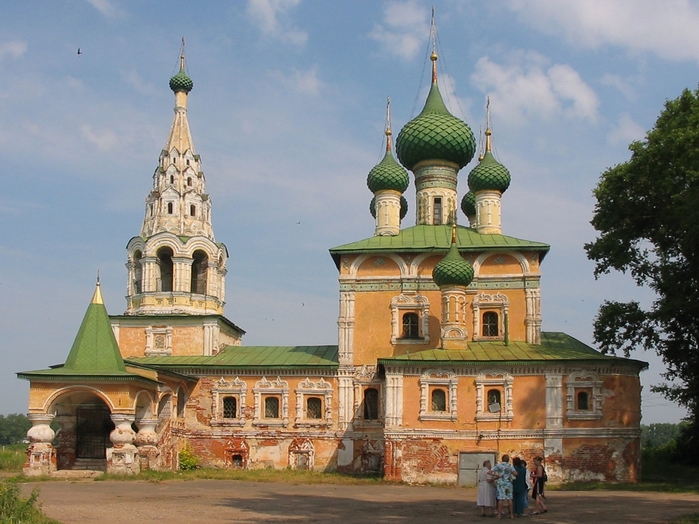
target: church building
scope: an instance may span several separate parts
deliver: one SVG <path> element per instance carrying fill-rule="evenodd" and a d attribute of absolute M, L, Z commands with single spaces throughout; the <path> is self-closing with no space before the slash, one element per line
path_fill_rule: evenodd
<path fill-rule="evenodd" d="M 189 128 L 186 102 L 194 84 L 186 73 L 183 50 L 178 73 L 169 80 L 175 99 L 174 118 L 165 147 L 160 153 L 140 233 L 128 242 L 126 311 L 121 315 L 108 315 L 98 284 L 64 364 L 43 370 L 20 372 L 17 376 L 30 382 L 29 417 L 33 425 L 24 473 L 31 476 L 80 469 L 132 474 L 144 469 L 177 469 L 180 450 L 190 450 L 204 466 L 223 468 L 284 468 L 382 474 L 390 480 L 474 484 L 479 463 L 506 453 L 529 461 L 543 455 L 549 478 L 554 481 L 636 481 L 639 477 L 641 401 L 640 372 L 648 366 L 644 362 L 605 355 L 562 332 L 542 332 L 540 281 L 548 244 L 503 235 L 501 210 L 511 174 L 493 155 L 489 117 L 476 165 L 460 180 L 469 186 L 460 201 L 456 178 L 476 155 L 477 143 L 469 125 L 448 112 L 438 86 L 437 55 L 433 50 L 431 87 L 422 112 L 402 128 L 394 143 L 388 113 L 385 158 L 367 174 L 375 226 L 372 236 L 329 249 L 339 277 L 338 344 L 323 346 L 243 346 L 244 330 L 224 316 L 227 248 L 214 237 L 211 202 Z M 403 194 L 410 182 L 413 173 L 417 197 L 410 206 Z M 415 214 L 415 226 L 402 224 L 411 205 Z M 469 227 L 457 224 L 459 211 L 463 212 Z"/>

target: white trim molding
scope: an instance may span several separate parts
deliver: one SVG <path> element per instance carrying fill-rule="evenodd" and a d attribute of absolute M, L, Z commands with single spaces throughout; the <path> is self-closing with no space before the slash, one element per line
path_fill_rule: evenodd
<path fill-rule="evenodd" d="M 296 398 L 296 410 L 295 427 L 313 427 L 330 426 L 332 422 L 332 385 L 321 377 L 318 382 L 314 382 L 307 378 L 301 382 L 295 390 Z M 309 397 L 323 397 L 322 414 L 320 419 L 308 419 L 306 411 L 306 399 Z"/>
<path fill-rule="evenodd" d="M 288 410 L 289 384 L 278 376 L 274 381 L 269 381 L 264 375 L 261 380 L 256 383 L 253 389 L 254 397 L 254 416 L 253 425 L 258 426 L 280 426 L 287 427 L 289 422 Z M 280 418 L 276 419 L 267 419 L 262 416 L 264 408 L 262 404 L 263 396 L 276 396 L 280 398 Z"/>
<path fill-rule="evenodd" d="M 499 370 L 484 370 L 475 378 L 476 388 L 476 421 L 510 421 L 514 418 L 513 403 L 513 386 L 514 378 L 508 372 Z M 499 412 L 493 413 L 489 411 L 486 400 L 487 388 L 495 388 L 499 390 L 503 393 L 502 402 Z"/>
<path fill-rule="evenodd" d="M 424 295 L 409 293 L 402 293 L 391 300 L 392 328 L 391 344 L 421 344 L 419 345 L 429 344 L 430 340 L 429 333 L 429 319 L 430 309 L 429 300 Z M 401 312 L 413 312 L 417 314 L 419 321 L 418 325 L 419 333 L 416 339 L 401 338 L 402 323 Z"/>
<path fill-rule="evenodd" d="M 231 381 L 226 381 L 224 376 L 212 386 L 213 406 L 211 424 L 213 426 L 225 425 L 228 426 L 243 426 L 245 422 L 244 412 L 246 401 L 247 384 L 238 377 Z M 236 398 L 237 402 L 237 413 L 235 418 L 224 418 L 223 409 L 223 398 L 231 396 Z"/>
<path fill-rule="evenodd" d="M 509 300 L 507 296 L 501 293 L 489 294 L 482 292 L 473 298 L 472 303 L 473 315 L 473 341 L 490 340 L 504 340 L 505 324 L 505 317 L 509 311 Z M 498 313 L 498 335 L 494 337 L 487 337 L 482 335 L 481 316 L 488 311 L 492 311 Z"/>
<path fill-rule="evenodd" d="M 602 417 L 602 394 L 601 392 L 602 382 L 596 373 L 589 371 L 576 371 L 566 377 L 567 395 L 567 410 L 566 415 L 569 420 L 600 420 Z M 579 410 L 577 404 L 577 395 L 582 389 L 589 394 L 588 401 L 590 405 L 588 410 Z"/>
<path fill-rule="evenodd" d="M 457 400 L 458 378 L 452 371 L 436 370 L 432 371 L 425 371 L 420 378 L 419 382 L 421 387 L 419 420 L 443 420 L 456 421 L 458 417 L 457 408 Z M 431 410 L 431 392 L 436 388 L 442 388 L 446 389 L 446 409 L 443 413 Z"/>

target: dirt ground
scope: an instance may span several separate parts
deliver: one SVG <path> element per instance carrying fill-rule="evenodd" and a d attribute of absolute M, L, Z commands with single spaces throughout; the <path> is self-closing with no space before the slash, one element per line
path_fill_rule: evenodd
<path fill-rule="evenodd" d="M 476 522 L 491 520 L 480 518 L 475 502 L 476 489 L 397 486 L 334 485 L 296 485 L 276 483 L 257 483 L 213 480 L 173 481 L 154 483 L 135 481 L 58 481 L 24 484 L 23 489 L 27 494 L 35 487 L 40 488 L 40 500 L 47 515 L 65 524 L 91 522 L 116 524 L 138 522 L 166 522 L 170 524 L 213 523 L 225 522 L 245 524 L 252 523 L 337 522 L 352 524 Z M 546 523 L 663 523 L 685 514 L 699 512 L 699 495 L 605 491 L 601 492 L 550 492 L 548 498 L 549 513 L 530 517 L 525 520 Z"/>

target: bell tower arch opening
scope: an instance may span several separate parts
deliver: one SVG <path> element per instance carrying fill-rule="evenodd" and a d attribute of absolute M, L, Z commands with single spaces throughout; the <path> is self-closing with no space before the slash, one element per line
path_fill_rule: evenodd
<path fill-rule="evenodd" d="M 173 252 L 171 248 L 167 247 L 161 247 L 157 253 L 157 265 L 159 269 L 158 291 L 167 292 L 173 292 Z"/>
<path fill-rule="evenodd" d="M 207 283 L 208 263 L 209 259 L 207 254 L 201 250 L 196 250 L 193 255 L 193 260 L 191 272 L 191 293 L 202 294 L 207 294 Z"/>

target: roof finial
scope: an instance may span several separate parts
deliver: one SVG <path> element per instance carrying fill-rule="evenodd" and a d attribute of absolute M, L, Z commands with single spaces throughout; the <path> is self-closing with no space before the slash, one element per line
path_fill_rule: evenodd
<path fill-rule="evenodd" d="M 456 216 L 456 212 L 454 212 L 454 219 L 452 222 L 452 244 L 456 244 L 457 242 L 457 231 Z"/>
<path fill-rule="evenodd" d="M 489 107 L 490 103 L 490 99 L 488 95 L 486 106 L 486 119 L 485 142 L 485 151 L 486 153 L 491 151 L 491 136 L 492 132 L 490 126 L 490 111 Z"/>
<path fill-rule="evenodd" d="M 185 38 L 183 35 L 182 40 L 181 50 L 180 59 L 180 71 L 184 71 L 185 69 Z"/>
<path fill-rule="evenodd" d="M 430 58 L 432 62 L 432 83 L 435 84 L 437 83 L 437 62 L 438 56 L 436 50 L 436 33 L 435 14 L 435 10 L 433 5 L 431 13 L 431 19 L 430 36 L 432 44 L 432 52 Z"/>
<path fill-rule="evenodd" d="M 101 292 L 100 281 L 99 271 L 98 269 L 97 276 L 96 287 L 91 303 L 94 304 L 104 304 L 103 299 Z"/>
<path fill-rule="evenodd" d="M 391 128 L 390 105 L 390 97 L 387 97 L 386 116 L 385 132 L 386 138 L 386 152 L 390 152 L 392 148 L 392 138 L 391 140 L 392 132 Z"/>

